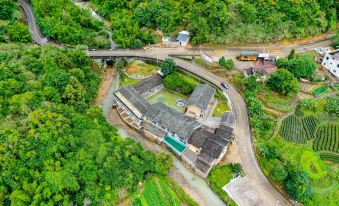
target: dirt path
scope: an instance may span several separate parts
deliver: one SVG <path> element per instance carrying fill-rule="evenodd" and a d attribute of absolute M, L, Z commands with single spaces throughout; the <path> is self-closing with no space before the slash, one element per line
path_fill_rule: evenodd
<path fill-rule="evenodd" d="M 112 83 L 113 79 L 115 75 L 115 70 L 112 68 L 106 68 L 101 76 L 101 80 L 100 82 L 98 91 L 97 96 L 95 102 L 96 105 L 102 105 L 104 98 L 107 94 L 108 93 Z"/>

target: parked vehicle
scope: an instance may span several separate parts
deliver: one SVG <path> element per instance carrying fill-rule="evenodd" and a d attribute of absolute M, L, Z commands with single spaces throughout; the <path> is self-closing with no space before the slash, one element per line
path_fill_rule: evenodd
<path fill-rule="evenodd" d="M 221 86 L 225 88 L 225 89 L 229 89 L 229 85 L 227 83 L 223 82 L 222 81 Z"/>

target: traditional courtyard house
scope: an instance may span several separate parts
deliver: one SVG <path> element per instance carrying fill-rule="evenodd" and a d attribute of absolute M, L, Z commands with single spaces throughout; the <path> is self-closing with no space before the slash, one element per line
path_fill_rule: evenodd
<path fill-rule="evenodd" d="M 336 77 L 339 78 L 339 50 L 337 50 L 330 52 L 326 53 L 322 61 L 321 65 L 324 67 L 331 73 Z"/>
<path fill-rule="evenodd" d="M 220 123 L 219 127 L 213 132 L 209 131 L 209 129 L 201 127 L 195 130 L 187 141 L 188 145 L 188 150 L 183 154 L 187 161 L 194 162 L 194 167 L 200 171 L 203 176 L 207 175 L 211 168 L 219 162 L 226 153 L 228 144 L 233 140 L 234 136 L 233 132 L 234 122 L 234 114 L 229 112 L 224 114 Z M 194 152 L 196 156 L 192 155 Z"/>
<path fill-rule="evenodd" d="M 130 125 L 138 129 L 140 129 L 140 125 L 143 119 L 144 114 L 149 110 L 150 104 L 131 86 L 127 86 L 120 89 L 113 93 L 113 98 L 114 98 L 117 109 L 120 115 L 123 119 L 125 121 Z"/>
<path fill-rule="evenodd" d="M 143 122 L 142 125 L 142 127 L 140 131 L 143 134 L 148 138 L 158 143 L 161 143 L 163 139 L 167 134 L 167 131 L 156 125 L 152 123 L 147 122 Z"/>
<path fill-rule="evenodd" d="M 181 141 L 182 143 L 186 144 L 187 139 L 189 138 L 195 129 L 199 128 L 202 125 L 193 119 L 182 114 L 160 102 L 151 105 L 147 112 L 145 114 L 145 120 L 154 124 L 158 126 L 168 132 L 168 136 L 170 136 Z"/>
<path fill-rule="evenodd" d="M 181 46 L 186 46 L 188 43 L 190 39 L 190 35 L 188 31 L 183 31 L 179 32 L 179 33 L 176 40 L 178 41 Z"/>
<path fill-rule="evenodd" d="M 259 53 L 256 51 L 241 51 L 239 58 L 239 60 L 244 61 L 256 61 L 258 59 Z"/>
<path fill-rule="evenodd" d="M 212 102 L 214 94 L 215 94 L 216 90 L 208 84 L 201 84 L 196 86 L 188 101 L 188 107 L 187 105 L 186 115 L 195 118 L 204 118 L 208 111 L 210 107 L 210 103 Z"/>

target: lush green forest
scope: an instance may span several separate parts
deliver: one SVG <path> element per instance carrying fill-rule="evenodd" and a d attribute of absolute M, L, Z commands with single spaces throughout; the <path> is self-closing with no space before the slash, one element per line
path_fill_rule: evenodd
<path fill-rule="evenodd" d="M 128 0 L 90 0 L 94 5 L 102 16 L 111 21 L 111 25 L 115 42 L 121 47 L 135 47 L 155 41 L 152 37 L 157 29 L 169 35 L 176 35 L 179 30 L 189 30 L 192 36 L 192 44 L 198 44 L 207 42 L 218 43 L 231 43 L 235 42 L 246 43 L 250 43 L 274 41 L 285 39 L 306 37 L 317 34 L 336 29 L 337 15 L 334 0 L 300 0 L 296 1 L 276 0 L 265 1 L 263 0 Z"/>
<path fill-rule="evenodd" d="M 172 165 L 171 157 L 164 154 L 156 155 L 143 149 L 140 144 L 130 139 L 123 140 L 118 134 L 116 129 L 109 125 L 104 118 L 101 109 L 90 105 L 96 94 L 99 81 L 100 70 L 93 66 L 92 62 L 82 50 L 64 50 L 51 47 L 33 48 L 29 46 L 10 46 L 2 45 L 0 49 L 0 172 L 0 204 L 7 205 L 111 205 L 137 190 L 138 183 L 145 179 L 148 174 L 164 175 Z"/>
<path fill-rule="evenodd" d="M 47 37 L 58 42 L 73 45 L 87 45 L 91 48 L 108 48 L 109 46 L 108 33 L 106 32 L 102 22 L 93 18 L 88 10 L 83 9 L 76 5 L 71 0 L 32 0 L 32 4 L 34 8 L 36 18 L 42 33 Z"/>
<path fill-rule="evenodd" d="M 31 40 L 31 36 L 25 23 L 24 15 L 20 12 L 20 8 L 17 2 L 16 1 L 8 0 L 0 0 L 0 42 L 30 42 Z"/>

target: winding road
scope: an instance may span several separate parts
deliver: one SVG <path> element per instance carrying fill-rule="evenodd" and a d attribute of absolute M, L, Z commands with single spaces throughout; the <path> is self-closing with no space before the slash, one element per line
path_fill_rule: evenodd
<path fill-rule="evenodd" d="M 151 48 L 146 50 L 107 50 L 87 51 L 87 53 L 90 57 L 98 59 L 122 56 L 127 57 L 141 57 L 162 60 L 166 58 L 173 58 L 176 63 L 180 68 L 196 75 L 206 80 L 221 89 L 229 98 L 234 113 L 236 118 L 235 139 L 238 146 L 238 153 L 244 170 L 253 184 L 256 188 L 261 196 L 270 206 L 285 205 L 293 205 L 290 201 L 281 195 L 270 183 L 259 167 L 254 150 L 254 138 L 252 138 L 248 120 L 247 108 L 243 98 L 233 86 L 228 89 L 224 89 L 220 84 L 225 80 L 188 61 L 187 61 L 172 57 L 176 55 L 191 55 L 198 54 L 198 50 L 188 50 L 181 48 Z M 43 37 L 35 21 L 32 7 L 24 0 L 19 0 L 19 2 L 25 12 L 31 34 L 34 42 L 40 45 L 48 43 L 47 39 Z M 278 50 L 277 55 L 286 56 L 290 52 L 291 48 L 295 48 L 297 52 L 301 52 L 310 51 L 317 47 L 328 46 L 331 42 L 327 39 L 319 41 L 306 43 L 301 45 L 294 45 L 287 47 L 270 48 Z M 246 48 L 231 48 L 223 51 L 225 55 L 233 55 L 238 54 L 240 50 Z M 250 47 L 254 49 L 258 47 Z"/>

